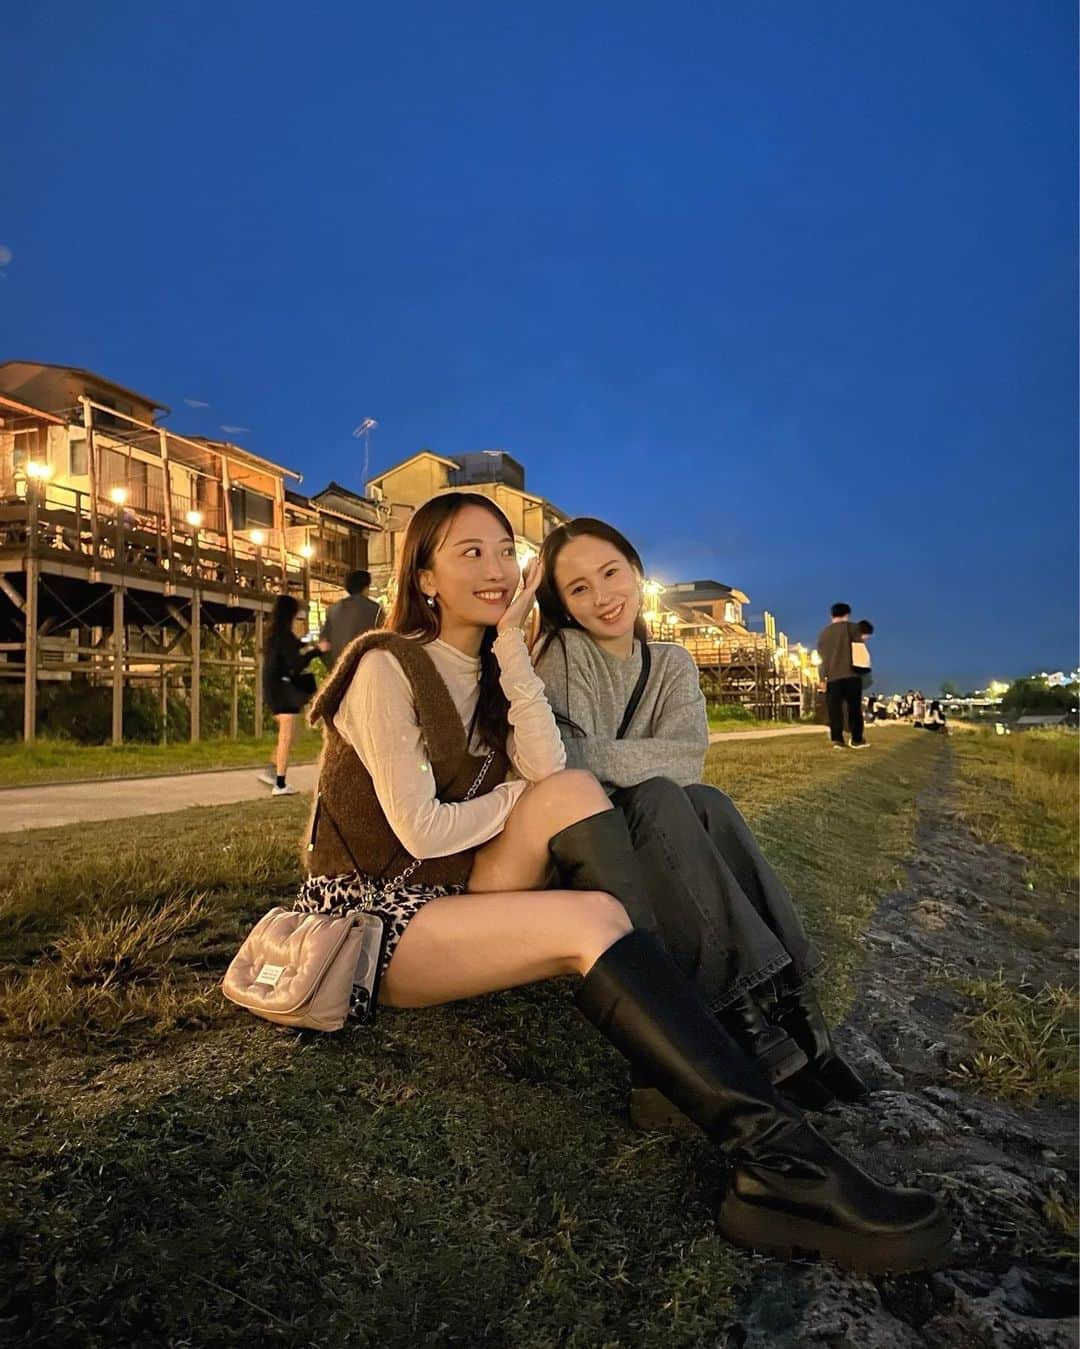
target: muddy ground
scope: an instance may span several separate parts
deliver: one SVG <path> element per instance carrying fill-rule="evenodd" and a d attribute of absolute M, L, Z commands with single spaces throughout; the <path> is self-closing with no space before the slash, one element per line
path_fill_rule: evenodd
<path fill-rule="evenodd" d="M 920 797 L 920 823 L 906 888 L 885 896 L 866 933 L 874 954 L 862 974 L 856 1004 L 837 1038 L 852 1061 L 878 1089 L 867 1107 L 840 1107 L 815 1120 L 831 1139 L 875 1173 L 924 1184 L 942 1197 L 956 1221 L 956 1248 L 949 1267 L 927 1274 L 875 1278 L 846 1275 L 824 1265 L 795 1265 L 763 1259 L 726 1349 L 785 1349 L 796 1346 L 827 1346 L 831 1349 L 1022 1349 L 1078 1345 L 1076 1264 L 1053 1256 L 1064 1240 L 1044 1218 L 1043 1203 L 1051 1191 L 1074 1197 L 1077 1185 L 1077 1114 L 1072 1102 L 1017 1107 L 978 1096 L 958 1082 L 954 1071 L 975 1049 L 957 1017 L 967 1004 L 948 981 L 1003 973 L 1009 984 L 1076 983 L 1075 902 L 1028 891 L 1021 860 L 975 839 L 951 807 L 948 767 Z M 1035 914 L 1051 929 L 1052 940 L 1036 954 L 1020 946 L 999 919 L 1002 914 Z"/>

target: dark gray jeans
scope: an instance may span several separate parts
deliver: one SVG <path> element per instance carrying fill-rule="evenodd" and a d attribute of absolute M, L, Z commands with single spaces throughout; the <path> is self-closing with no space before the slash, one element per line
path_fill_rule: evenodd
<path fill-rule="evenodd" d="M 673 959 L 693 982 L 707 1007 L 718 1011 L 789 965 L 798 977 L 811 976 L 822 961 L 806 934 L 792 900 L 761 851 L 747 823 L 729 797 L 716 788 L 699 783 L 683 788 L 667 778 L 652 778 L 634 787 L 614 790 L 610 799 L 624 813 L 664 940 Z"/>

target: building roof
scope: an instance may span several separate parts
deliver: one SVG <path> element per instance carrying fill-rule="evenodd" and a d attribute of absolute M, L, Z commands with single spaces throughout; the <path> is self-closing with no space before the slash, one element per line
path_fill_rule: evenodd
<path fill-rule="evenodd" d="M 317 509 L 309 497 L 286 488 L 284 494 L 286 505 L 313 515 L 317 515 Z"/>
<path fill-rule="evenodd" d="M 678 582 L 664 588 L 666 594 L 677 594 L 679 603 L 707 602 L 731 598 L 743 603 L 749 603 L 749 597 L 742 591 L 711 579 Z"/>
<path fill-rule="evenodd" d="M 118 392 L 166 413 L 171 412 L 170 408 L 157 400 L 121 385 L 94 372 L 81 367 L 71 367 L 67 365 L 37 361 L 9 360 L 0 363 L 0 371 L 10 367 L 20 366 L 30 368 L 59 370 L 81 376 L 88 380 Z"/>
<path fill-rule="evenodd" d="M 41 419 L 60 426 L 66 426 L 67 422 L 62 418 L 54 414 L 19 401 L 4 395 L 0 395 L 0 413 L 10 410 L 21 416 Z"/>
<path fill-rule="evenodd" d="M 393 465 L 379 474 L 368 480 L 367 486 L 380 483 L 384 478 L 421 458 L 431 458 L 451 469 L 459 469 L 460 465 L 454 460 L 441 456 L 430 450 L 421 450 L 408 458 Z"/>
<path fill-rule="evenodd" d="M 1064 724 L 1068 719 L 1069 713 L 1064 712 L 1053 714 L 1034 714 L 1024 715 L 1018 718 L 1015 724 L 1019 726 L 1052 726 Z"/>
<path fill-rule="evenodd" d="M 334 514 L 353 523 L 358 523 L 370 528 L 379 528 L 378 505 L 373 499 L 360 495 L 332 480 L 325 488 L 312 496 L 311 501 L 317 508 Z M 335 509 L 327 503 L 329 498 L 337 498 L 341 508 Z"/>
<path fill-rule="evenodd" d="M 231 458 L 248 461 L 256 466 L 273 470 L 277 473 L 302 481 L 303 475 L 299 472 L 258 455 L 229 441 L 225 441 L 203 436 L 182 437 L 187 440 L 227 454 Z"/>

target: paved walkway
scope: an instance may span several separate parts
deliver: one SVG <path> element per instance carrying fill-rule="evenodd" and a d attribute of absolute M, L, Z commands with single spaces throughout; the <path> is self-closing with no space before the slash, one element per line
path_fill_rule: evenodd
<path fill-rule="evenodd" d="M 168 776 L 102 780 L 87 782 L 33 786 L 0 790 L 0 834 L 40 828 L 54 828 L 71 824 L 167 813 L 195 806 L 223 805 L 269 797 L 271 790 L 257 779 L 255 767 Z M 715 732 L 710 735 L 710 742 L 753 740 L 796 735 L 828 735 L 824 726 L 803 725 L 766 730 Z M 316 765 L 312 762 L 289 769 L 289 782 L 307 793 L 314 788 Z"/>
<path fill-rule="evenodd" d="M 202 772 L 163 777 L 116 779 L 67 784 L 57 784 L 8 789 L 0 792 L 0 833 L 171 812 L 194 806 L 220 805 L 270 797 L 270 788 L 258 781 L 256 767 L 215 772 Z M 314 786 L 316 766 L 314 762 L 289 769 L 289 782 L 308 793 Z"/>

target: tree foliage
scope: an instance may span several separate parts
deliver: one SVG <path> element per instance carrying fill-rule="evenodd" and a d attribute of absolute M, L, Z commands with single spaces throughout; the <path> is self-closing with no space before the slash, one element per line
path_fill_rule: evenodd
<path fill-rule="evenodd" d="M 1015 680 L 1002 697 L 1002 714 L 1009 719 L 1027 715 L 1047 715 L 1067 712 L 1076 708 L 1078 697 L 1076 686 L 1050 686 L 1044 678 L 1034 676 Z"/>

